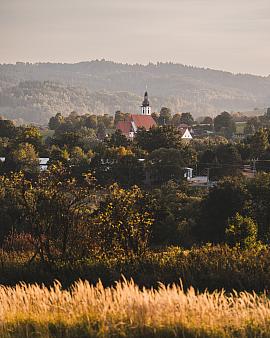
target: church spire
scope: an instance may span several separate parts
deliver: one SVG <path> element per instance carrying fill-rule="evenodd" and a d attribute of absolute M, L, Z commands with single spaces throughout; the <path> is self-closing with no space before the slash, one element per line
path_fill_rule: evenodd
<path fill-rule="evenodd" d="M 144 99 L 142 103 L 141 110 L 141 114 L 144 115 L 151 115 L 151 108 L 148 96 L 148 93 L 146 89 L 144 96 Z"/>

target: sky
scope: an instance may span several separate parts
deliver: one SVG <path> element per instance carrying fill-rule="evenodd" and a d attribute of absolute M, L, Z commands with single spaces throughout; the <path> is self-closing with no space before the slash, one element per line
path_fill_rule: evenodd
<path fill-rule="evenodd" d="M 98 59 L 103 59 L 127 63 L 171 62 L 230 71 L 237 73 L 249 73 L 263 75 L 270 75 L 270 0 L 45 0 L 0 0 L 0 63 L 31 62 L 66 62 L 70 63 Z"/>

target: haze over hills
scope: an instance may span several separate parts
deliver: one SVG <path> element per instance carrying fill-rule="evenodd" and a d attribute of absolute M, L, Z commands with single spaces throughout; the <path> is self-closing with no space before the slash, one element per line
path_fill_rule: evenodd
<path fill-rule="evenodd" d="M 98 60 L 87 62 L 82 62 L 74 64 L 48 63 L 31 64 L 27 63 L 7 64 L 0 65 L 0 114 L 9 118 L 18 119 L 22 122 L 46 123 L 51 116 L 58 112 L 65 115 L 74 110 L 80 113 L 114 114 L 116 110 L 134 113 L 138 112 L 144 90 L 148 87 L 152 106 L 154 111 L 159 111 L 162 106 L 167 106 L 174 112 L 182 112 L 189 111 L 196 116 L 217 114 L 224 110 L 231 111 L 245 111 L 270 106 L 270 76 L 266 77 L 244 74 L 237 74 L 170 63 L 163 63 L 143 65 L 131 65 Z"/>

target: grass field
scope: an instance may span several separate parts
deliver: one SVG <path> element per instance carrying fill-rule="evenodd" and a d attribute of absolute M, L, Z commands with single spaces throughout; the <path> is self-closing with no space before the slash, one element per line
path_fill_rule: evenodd
<path fill-rule="evenodd" d="M 132 282 L 117 283 L 114 287 L 106 288 L 100 283 L 93 287 L 87 282 L 79 281 L 68 290 L 63 290 L 58 282 L 53 287 L 49 288 L 33 285 L 18 285 L 14 288 L 8 287 L 0 287 L 0 337 L 142 337 L 270 337 L 270 301 L 266 294 L 258 295 L 246 292 L 226 294 L 222 291 L 198 293 L 191 287 L 186 293 L 181 286 L 160 286 L 157 290 L 149 289 L 140 289 Z"/>

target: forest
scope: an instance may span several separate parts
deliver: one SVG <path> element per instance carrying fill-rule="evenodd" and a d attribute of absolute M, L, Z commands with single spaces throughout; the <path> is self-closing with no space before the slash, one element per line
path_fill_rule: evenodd
<path fill-rule="evenodd" d="M 66 116 L 74 109 L 80 113 L 101 114 L 107 113 L 113 115 L 115 111 L 120 110 L 131 113 L 138 113 L 144 89 L 148 86 L 153 110 L 158 112 L 163 104 L 171 108 L 173 112 L 190 112 L 196 117 L 206 115 L 216 115 L 221 111 L 249 111 L 252 115 L 260 114 L 269 103 L 269 77 L 264 77 L 245 74 L 237 74 L 170 63 L 162 63 L 143 65 L 131 65 L 111 62 L 103 60 L 98 60 L 73 64 L 39 63 L 35 64 L 18 62 L 14 64 L 0 64 L 0 115 L 17 120 L 21 123 L 33 123 L 45 125 L 51 116 L 58 112 Z"/>

